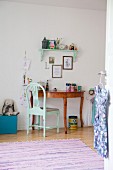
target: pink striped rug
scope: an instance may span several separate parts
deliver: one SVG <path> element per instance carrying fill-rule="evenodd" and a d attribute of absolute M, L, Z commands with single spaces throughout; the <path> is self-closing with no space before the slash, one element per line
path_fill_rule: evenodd
<path fill-rule="evenodd" d="M 8 143 L 1 143 L 0 146 L 0 170 L 102 170 L 104 169 L 104 165 L 103 158 L 102 158 L 95 152 L 87 146 L 81 141 L 77 139 L 68 139 L 66 140 L 59 140 L 39 141 L 24 142 Z"/>

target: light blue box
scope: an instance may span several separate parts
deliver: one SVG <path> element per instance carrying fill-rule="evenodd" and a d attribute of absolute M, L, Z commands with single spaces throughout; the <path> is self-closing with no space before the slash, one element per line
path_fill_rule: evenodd
<path fill-rule="evenodd" d="M 17 132 L 17 115 L 9 116 L 7 116 L 3 115 L 5 116 L 0 116 L 0 134 L 16 134 Z"/>

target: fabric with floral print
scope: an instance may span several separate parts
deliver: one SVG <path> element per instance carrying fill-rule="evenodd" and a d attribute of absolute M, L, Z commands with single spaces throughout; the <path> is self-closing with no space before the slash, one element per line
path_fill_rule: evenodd
<path fill-rule="evenodd" d="M 108 156 L 108 122 L 107 124 L 108 116 L 108 112 L 109 100 L 108 93 L 106 89 L 99 86 L 96 86 L 95 89 L 95 110 L 94 127 L 94 147 L 97 151 L 102 157 L 107 158 Z"/>

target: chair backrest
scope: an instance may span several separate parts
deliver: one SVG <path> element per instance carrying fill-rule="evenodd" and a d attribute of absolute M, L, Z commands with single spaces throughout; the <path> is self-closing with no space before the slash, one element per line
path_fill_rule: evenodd
<path fill-rule="evenodd" d="M 32 112 L 35 114 L 35 112 L 40 115 L 46 113 L 46 94 L 45 90 L 42 85 L 41 85 L 38 83 L 31 83 L 27 85 L 26 92 L 27 108 L 27 109 L 29 113 Z M 39 92 L 42 91 L 43 95 L 42 100 L 39 99 Z"/>

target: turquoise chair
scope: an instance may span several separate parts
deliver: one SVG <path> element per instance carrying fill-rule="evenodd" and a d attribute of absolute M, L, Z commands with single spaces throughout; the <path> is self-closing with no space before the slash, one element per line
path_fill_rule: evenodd
<path fill-rule="evenodd" d="M 46 129 L 50 129 L 57 128 L 57 133 L 59 133 L 59 117 L 60 113 L 59 109 L 55 108 L 47 108 L 46 105 L 46 93 L 44 88 L 38 83 L 29 83 L 31 84 L 27 85 L 26 92 L 27 108 L 27 134 L 29 134 L 29 129 L 30 131 L 31 127 L 37 127 L 38 129 L 38 130 L 42 128 L 43 128 L 43 137 L 47 136 L 46 135 Z M 48 114 L 55 114 L 57 117 L 57 121 L 56 126 L 52 127 L 46 127 L 46 118 Z M 36 124 L 32 124 L 31 121 L 33 115 L 37 116 L 38 118 L 38 122 Z M 43 92 L 43 97 L 39 98 L 38 95 L 38 94 L 40 90 Z M 42 115 L 42 126 L 40 123 L 40 118 Z M 32 93 L 33 102 L 31 105 L 31 95 Z"/>

